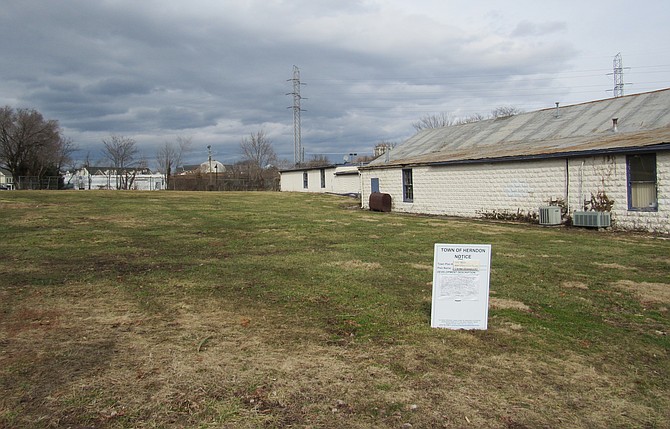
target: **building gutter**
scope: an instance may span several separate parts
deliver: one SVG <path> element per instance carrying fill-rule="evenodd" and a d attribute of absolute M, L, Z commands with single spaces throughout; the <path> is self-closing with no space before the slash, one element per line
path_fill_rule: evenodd
<path fill-rule="evenodd" d="M 555 159 L 586 157 L 598 155 L 626 154 L 650 152 L 665 151 L 670 150 L 670 143 L 661 143 L 652 145 L 628 147 L 622 147 L 581 151 L 569 151 L 531 155 L 508 156 L 502 157 L 470 159 L 463 159 L 435 162 L 401 163 L 386 165 L 370 165 L 358 168 L 361 170 L 366 170 L 432 166 L 441 166 L 460 165 L 479 164 L 542 160 Z"/>

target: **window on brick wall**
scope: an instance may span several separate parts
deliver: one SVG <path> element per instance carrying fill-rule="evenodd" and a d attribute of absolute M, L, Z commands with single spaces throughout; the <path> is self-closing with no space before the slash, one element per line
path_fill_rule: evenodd
<path fill-rule="evenodd" d="M 303 172 L 303 188 L 306 189 L 308 188 L 308 174 L 307 172 Z"/>
<path fill-rule="evenodd" d="M 402 169 L 403 193 L 403 202 L 413 202 L 413 174 L 412 169 Z"/>
<path fill-rule="evenodd" d="M 658 206 L 657 193 L 656 154 L 639 154 L 627 156 L 628 193 L 628 210 L 651 211 L 657 211 Z"/>

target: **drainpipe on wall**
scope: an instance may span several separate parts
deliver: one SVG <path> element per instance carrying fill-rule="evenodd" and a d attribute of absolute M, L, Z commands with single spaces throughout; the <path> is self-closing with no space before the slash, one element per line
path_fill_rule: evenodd
<path fill-rule="evenodd" d="M 569 160 L 567 157 L 565 160 L 565 186 L 566 210 L 569 215 L 570 211 L 570 196 L 569 192 L 570 188 L 570 183 L 569 164 Z"/>
<path fill-rule="evenodd" d="M 581 163 L 580 169 L 579 190 L 579 199 L 580 197 L 579 203 L 581 207 L 580 210 L 583 209 L 584 202 L 583 195 L 583 170 L 585 163 L 584 159 Z"/>

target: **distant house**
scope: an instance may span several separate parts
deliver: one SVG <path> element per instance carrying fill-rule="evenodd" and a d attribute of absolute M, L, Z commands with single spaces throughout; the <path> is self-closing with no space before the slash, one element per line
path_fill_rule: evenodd
<path fill-rule="evenodd" d="M 232 171 L 232 165 L 226 165 L 216 160 L 212 160 L 211 163 L 208 160 L 200 164 L 190 165 L 184 165 L 177 168 L 177 174 L 181 175 L 190 174 L 198 174 L 196 173 L 205 174 L 212 173 L 219 174 L 223 174 L 229 171 Z"/>
<path fill-rule="evenodd" d="M 13 177 L 12 173 L 8 170 L 3 168 L 0 168 L 0 189 L 4 189 L 5 190 L 10 189 L 14 189 Z"/>
<path fill-rule="evenodd" d="M 360 168 L 363 207 L 368 208 L 370 194 L 375 191 L 390 194 L 393 211 L 471 217 L 479 217 L 496 212 L 539 214 L 540 208 L 549 204 L 562 205 L 570 215 L 590 209 L 603 200 L 613 204 L 610 209 L 612 221 L 617 228 L 670 233 L 670 89 L 542 110 L 467 124 L 427 130 L 418 133 L 383 156 Z"/>
<path fill-rule="evenodd" d="M 361 186 L 358 168 L 356 165 L 344 164 L 346 165 L 330 165 L 318 167 L 302 167 L 292 169 L 280 170 L 280 190 L 283 192 L 306 192 L 360 195 L 361 190 Z"/>
<path fill-rule="evenodd" d="M 64 175 L 65 183 L 77 190 L 127 189 L 134 190 L 161 190 L 165 188 L 165 182 L 163 174 L 151 172 L 148 168 L 131 168 L 117 169 L 107 166 L 86 166 L 72 173 L 69 172 Z"/>

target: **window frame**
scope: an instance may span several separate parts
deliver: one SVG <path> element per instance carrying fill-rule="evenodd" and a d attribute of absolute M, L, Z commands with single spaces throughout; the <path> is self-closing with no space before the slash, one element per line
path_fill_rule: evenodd
<path fill-rule="evenodd" d="M 658 169 L 656 153 L 639 153 L 641 154 L 626 155 L 626 168 L 627 180 L 626 184 L 627 188 L 627 203 L 629 211 L 644 212 L 658 212 Z M 646 207 L 638 207 L 633 205 L 634 199 L 634 188 L 636 184 L 653 184 L 654 192 L 654 197 L 652 203 Z M 649 171 L 642 170 L 638 172 L 633 171 L 634 165 L 632 161 L 636 158 L 640 159 L 642 157 L 647 158 L 650 165 L 653 165 L 653 170 Z M 634 175 L 647 174 L 654 177 L 650 180 L 642 180 L 633 177 Z"/>
<path fill-rule="evenodd" d="M 321 168 L 320 171 L 320 176 L 321 188 L 324 189 L 326 188 L 326 170 L 325 168 Z"/>
<path fill-rule="evenodd" d="M 309 172 L 305 171 L 303 173 L 303 189 L 308 189 L 309 182 L 308 177 L 308 173 Z"/>
<path fill-rule="evenodd" d="M 410 203 L 414 201 L 413 186 L 413 171 L 410 167 L 406 169 L 402 169 L 402 184 L 403 198 L 403 202 L 410 202 Z"/>

